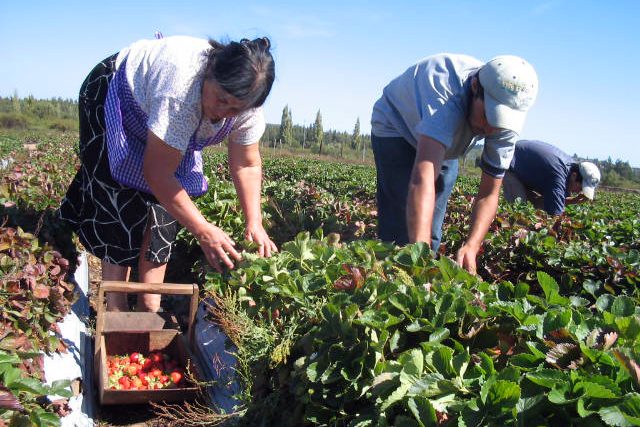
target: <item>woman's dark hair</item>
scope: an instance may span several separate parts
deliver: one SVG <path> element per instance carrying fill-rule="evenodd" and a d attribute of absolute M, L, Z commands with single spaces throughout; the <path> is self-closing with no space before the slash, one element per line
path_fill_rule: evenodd
<path fill-rule="evenodd" d="M 569 176 L 573 173 L 575 172 L 576 174 L 576 178 L 578 183 L 582 183 L 583 179 L 582 174 L 581 176 L 579 164 L 575 163 L 572 163 L 570 166 L 569 172 Z"/>
<path fill-rule="evenodd" d="M 275 76 L 275 66 L 273 58 L 270 52 L 270 42 L 268 38 L 264 37 L 251 40 L 243 39 L 239 42 L 232 42 L 225 44 L 212 40 L 208 41 L 212 48 L 208 53 L 207 64 L 205 68 L 204 78 L 208 80 L 214 80 L 228 93 L 239 100 L 245 102 L 248 108 L 253 108 L 263 105 L 271 89 Z"/>

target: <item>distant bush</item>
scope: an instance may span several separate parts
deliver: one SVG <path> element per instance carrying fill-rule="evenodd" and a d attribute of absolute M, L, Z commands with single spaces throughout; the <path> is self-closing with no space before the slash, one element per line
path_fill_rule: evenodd
<path fill-rule="evenodd" d="M 78 130 L 78 121 L 70 119 L 56 119 L 52 120 L 48 127 L 50 129 L 65 132 L 73 130 Z"/>
<path fill-rule="evenodd" d="M 28 120 L 24 115 L 17 113 L 8 112 L 6 113 L 0 113 L 0 128 L 19 129 L 23 129 L 27 128 L 28 124 Z"/>

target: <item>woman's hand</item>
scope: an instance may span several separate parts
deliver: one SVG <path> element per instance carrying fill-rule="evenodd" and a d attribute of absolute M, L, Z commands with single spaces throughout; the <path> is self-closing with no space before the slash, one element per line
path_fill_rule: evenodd
<path fill-rule="evenodd" d="M 247 226 L 244 233 L 245 239 L 254 242 L 258 244 L 259 250 L 259 255 L 262 257 L 270 257 L 274 253 L 278 251 L 277 247 L 273 241 L 271 240 L 261 224 L 254 226 Z"/>
<path fill-rule="evenodd" d="M 240 261 L 241 256 L 234 247 L 235 243 L 223 230 L 208 222 L 203 230 L 198 232 L 196 236 L 208 262 L 213 267 L 219 272 L 222 272 L 221 262 L 229 268 L 232 269 L 234 265 L 232 258 L 236 261 Z"/>

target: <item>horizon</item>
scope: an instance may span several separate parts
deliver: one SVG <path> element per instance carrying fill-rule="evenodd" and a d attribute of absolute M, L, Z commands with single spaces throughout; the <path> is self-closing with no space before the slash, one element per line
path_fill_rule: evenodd
<path fill-rule="evenodd" d="M 295 125 L 311 126 L 319 109 L 324 128 L 351 133 L 359 117 L 363 134 L 370 134 L 371 107 L 391 79 L 425 56 L 441 52 L 462 52 L 484 61 L 501 54 L 519 54 L 533 64 L 541 81 L 538 98 L 531 110 L 520 139 L 539 139 L 553 144 L 569 154 L 588 158 L 621 160 L 640 168 L 640 151 L 635 146 L 631 130 L 640 111 L 633 96 L 620 96 L 640 92 L 640 82 L 631 73 L 640 67 L 636 44 L 639 39 L 640 2 L 629 0 L 607 4 L 591 1 L 551 0 L 516 3 L 481 1 L 406 1 L 391 5 L 381 1 L 352 0 L 345 2 L 332 0 L 317 4 L 282 1 L 248 3 L 227 8 L 199 0 L 177 4 L 164 0 L 132 4 L 115 0 L 106 8 L 73 0 L 62 5 L 39 0 L 0 5 L 0 13 L 7 18 L 0 30 L 6 56 L 0 69 L 0 96 L 10 97 L 17 91 L 19 97 L 77 99 L 77 92 L 86 74 L 99 60 L 141 38 L 152 38 L 156 30 L 167 36 L 179 34 L 226 40 L 269 36 L 276 65 L 276 80 L 265 106 L 266 122 L 279 125 L 284 105 L 290 106 Z"/>

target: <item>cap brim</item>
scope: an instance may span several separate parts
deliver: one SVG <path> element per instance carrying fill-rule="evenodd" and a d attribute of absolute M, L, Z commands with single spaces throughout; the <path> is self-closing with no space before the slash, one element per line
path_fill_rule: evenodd
<path fill-rule="evenodd" d="M 521 111 L 513 109 L 499 102 L 485 91 L 484 96 L 484 104 L 486 117 L 489 124 L 493 127 L 507 129 L 519 134 L 521 133 L 526 117 L 526 111 Z"/>
<path fill-rule="evenodd" d="M 581 190 L 581 193 L 585 195 L 588 199 L 592 200 L 594 199 L 595 191 L 595 186 L 584 186 L 584 184 Z"/>

